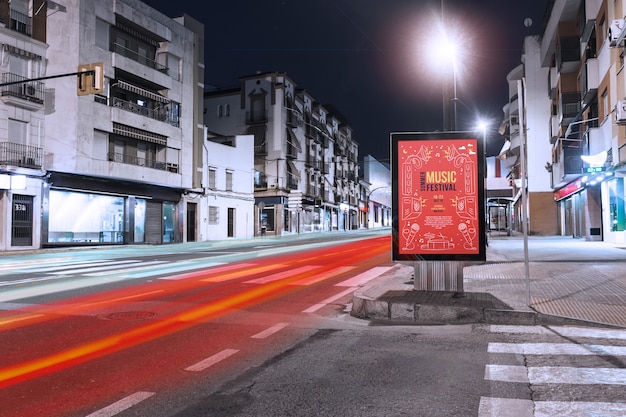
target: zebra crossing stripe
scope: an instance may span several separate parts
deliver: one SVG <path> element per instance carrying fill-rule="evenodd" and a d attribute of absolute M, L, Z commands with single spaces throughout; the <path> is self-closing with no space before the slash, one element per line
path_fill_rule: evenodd
<path fill-rule="evenodd" d="M 535 417 L 534 404 L 532 400 L 528 400 L 504 398 L 481 397 L 479 405 L 478 417 Z"/>
<path fill-rule="evenodd" d="M 558 417 L 562 416 L 575 417 L 587 417 L 600 415 L 604 417 L 622 417 L 626 415 L 626 403 L 590 402 L 536 401 L 504 398 L 481 397 L 479 406 L 478 417 Z"/>
<path fill-rule="evenodd" d="M 532 367 L 488 364 L 485 370 L 485 379 L 487 380 L 536 384 L 580 384 L 589 385 L 593 384 L 600 385 L 626 385 L 626 369 L 608 368 L 585 368 L 553 366 L 539 367 Z"/>
<path fill-rule="evenodd" d="M 508 353 L 528 355 L 578 355 L 582 356 L 597 355 L 626 356 L 626 346 L 591 345 L 587 344 L 557 343 L 525 343 L 521 344 L 507 343 L 489 343 L 488 348 L 488 353 Z"/>
<path fill-rule="evenodd" d="M 547 335 L 554 335 L 568 337 L 577 337 L 594 338 L 609 339 L 626 340 L 626 330 L 618 329 L 600 329 L 573 327 L 545 326 L 546 327 L 532 326 L 498 325 L 490 325 L 488 330 L 492 333 L 530 334 Z"/>

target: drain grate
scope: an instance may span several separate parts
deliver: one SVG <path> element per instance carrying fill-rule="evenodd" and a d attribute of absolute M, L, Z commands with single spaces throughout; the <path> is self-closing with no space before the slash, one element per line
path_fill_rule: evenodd
<path fill-rule="evenodd" d="M 125 321 L 138 320 L 143 320 L 151 318 L 157 315 L 156 313 L 147 311 L 130 311 L 126 312 L 121 312 L 111 313 L 106 315 L 100 316 L 102 319 L 111 320 Z"/>

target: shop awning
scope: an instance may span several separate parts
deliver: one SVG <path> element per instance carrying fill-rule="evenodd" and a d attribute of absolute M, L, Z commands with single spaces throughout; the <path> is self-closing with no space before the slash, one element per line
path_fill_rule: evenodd
<path fill-rule="evenodd" d="M 164 103 L 169 103 L 172 101 L 164 96 L 136 86 L 121 80 L 115 83 L 116 86 L 123 89 L 139 95 L 150 99 L 156 101 Z"/>

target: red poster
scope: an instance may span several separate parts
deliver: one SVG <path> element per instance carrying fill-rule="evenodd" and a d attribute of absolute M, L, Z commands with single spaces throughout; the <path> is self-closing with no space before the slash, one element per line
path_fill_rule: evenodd
<path fill-rule="evenodd" d="M 481 196 L 479 192 L 483 186 L 479 181 L 479 152 L 477 139 L 462 139 L 422 140 L 397 140 L 397 180 L 397 251 L 400 255 L 415 254 L 426 255 L 477 255 L 481 253 Z"/>

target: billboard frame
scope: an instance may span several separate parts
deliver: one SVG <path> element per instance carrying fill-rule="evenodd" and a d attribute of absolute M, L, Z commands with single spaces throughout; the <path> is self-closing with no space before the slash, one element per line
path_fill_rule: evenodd
<path fill-rule="evenodd" d="M 390 134 L 390 146 L 392 185 L 392 260 L 399 261 L 486 261 L 486 230 L 485 169 L 486 161 L 484 138 L 471 131 L 454 131 L 450 132 L 398 132 Z"/>

